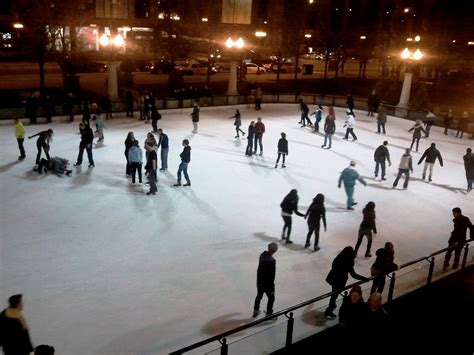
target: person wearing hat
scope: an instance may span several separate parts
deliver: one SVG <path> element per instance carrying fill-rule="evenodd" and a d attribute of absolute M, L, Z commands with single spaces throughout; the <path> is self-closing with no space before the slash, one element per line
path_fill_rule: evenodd
<path fill-rule="evenodd" d="M 353 206 L 358 203 L 353 200 L 354 188 L 355 184 L 357 180 L 367 187 L 367 184 L 363 178 L 355 169 L 356 163 L 355 161 L 351 161 L 350 166 L 344 169 L 341 174 L 338 183 L 338 187 L 341 188 L 342 181 L 344 184 L 344 186 L 347 197 L 347 210 L 353 210 Z"/>
<path fill-rule="evenodd" d="M 273 256 L 278 251 L 278 244 L 274 242 L 268 244 L 267 251 L 260 253 L 259 262 L 257 273 L 257 295 L 254 303 L 253 318 L 257 317 L 260 313 L 260 303 L 264 293 L 267 295 L 268 300 L 266 310 L 267 316 L 273 314 L 273 306 L 275 298 L 275 285 L 276 261 Z"/>
<path fill-rule="evenodd" d="M 347 118 L 343 127 L 347 127 L 345 137 L 342 139 L 347 140 L 348 140 L 349 133 L 353 138 L 353 141 L 357 141 L 357 137 L 354 132 L 353 130 L 354 130 L 356 124 L 355 117 L 351 110 L 346 110 Z"/>
<path fill-rule="evenodd" d="M 453 122 L 453 118 L 452 109 L 449 109 L 446 113 L 444 117 L 444 129 L 445 127 L 444 134 L 447 135 L 448 135 L 448 130 Z"/>
<path fill-rule="evenodd" d="M 409 131 L 407 132 L 414 131 L 413 134 L 412 142 L 410 146 L 410 151 L 411 151 L 415 142 L 416 142 L 416 150 L 418 153 L 419 142 L 421 138 L 421 132 L 424 132 L 426 135 L 426 133 L 422 126 L 421 120 L 417 119 L 414 126 L 408 130 Z"/>
<path fill-rule="evenodd" d="M 191 114 L 190 114 L 193 124 L 193 129 L 192 133 L 198 133 L 199 112 L 199 106 L 197 102 L 194 102 L 193 106 L 193 110 Z"/>

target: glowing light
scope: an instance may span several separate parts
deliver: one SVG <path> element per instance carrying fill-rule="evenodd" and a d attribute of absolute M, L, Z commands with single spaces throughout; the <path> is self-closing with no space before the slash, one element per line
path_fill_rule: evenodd
<path fill-rule="evenodd" d="M 312 36 L 312 35 L 308 33 L 303 36 L 306 38 L 311 38 Z"/>
<path fill-rule="evenodd" d="M 414 40 L 411 38 L 407 38 L 406 40 L 407 42 L 411 42 Z"/>
<path fill-rule="evenodd" d="M 421 39 L 422 38 L 421 37 L 419 35 L 415 36 L 415 40 L 414 38 L 415 42 L 419 42 Z"/>
<path fill-rule="evenodd" d="M 114 39 L 114 41 L 113 41 L 115 46 L 119 47 L 124 45 L 125 43 L 125 41 L 122 35 L 118 34 L 117 34 Z"/>
<path fill-rule="evenodd" d="M 416 50 L 413 54 L 413 59 L 417 60 L 421 60 L 423 56 L 422 51 L 421 53 L 420 49 L 416 49 Z"/>
<path fill-rule="evenodd" d="M 411 10 L 409 8 L 405 8 L 404 11 L 404 13 L 407 13 Z"/>
<path fill-rule="evenodd" d="M 233 40 L 229 37 L 226 41 L 225 44 L 227 48 L 232 48 L 234 44 Z"/>
<path fill-rule="evenodd" d="M 24 28 L 24 25 L 20 23 L 14 23 L 13 26 L 15 29 L 20 29 Z"/>
<path fill-rule="evenodd" d="M 452 40 L 452 43 L 456 43 L 456 40 Z"/>
<path fill-rule="evenodd" d="M 244 46 L 244 42 L 242 38 L 241 37 L 237 40 L 236 45 L 238 48 L 243 48 Z"/>
<path fill-rule="evenodd" d="M 367 38 L 365 37 L 367 36 L 363 35 L 359 37 L 361 38 L 360 39 L 364 40 Z"/>
<path fill-rule="evenodd" d="M 99 40 L 100 45 L 104 46 L 108 46 L 110 42 L 109 38 L 106 34 L 102 34 Z"/>
<path fill-rule="evenodd" d="M 267 33 L 263 31 L 256 31 L 255 34 L 256 37 L 266 37 Z"/>
<path fill-rule="evenodd" d="M 474 45 L 474 41 L 468 41 L 468 43 L 466 44 L 470 45 Z"/>
<path fill-rule="evenodd" d="M 208 22 L 208 18 L 206 17 L 204 17 L 200 20 L 202 20 L 202 22 Z"/>
<path fill-rule="evenodd" d="M 408 49 L 409 48 L 405 48 L 402 52 L 401 54 L 401 58 L 403 59 L 407 59 L 409 58 L 411 53 L 410 52 Z"/>

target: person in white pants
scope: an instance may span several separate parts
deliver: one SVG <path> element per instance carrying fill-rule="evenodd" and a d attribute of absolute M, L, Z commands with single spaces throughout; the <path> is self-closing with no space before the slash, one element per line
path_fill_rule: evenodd
<path fill-rule="evenodd" d="M 426 157 L 425 165 L 424 165 L 422 178 L 425 180 L 427 171 L 429 168 L 429 175 L 428 178 L 430 183 L 432 180 L 433 169 L 436 159 L 438 159 L 441 166 L 443 166 L 443 162 L 442 157 L 439 151 L 436 147 L 435 143 L 432 143 L 430 147 L 426 149 L 419 161 L 418 164 L 419 166 L 423 161 Z"/>

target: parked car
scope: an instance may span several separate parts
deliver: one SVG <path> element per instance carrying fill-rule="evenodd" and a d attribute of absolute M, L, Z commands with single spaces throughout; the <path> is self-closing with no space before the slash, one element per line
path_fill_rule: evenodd
<path fill-rule="evenodd" d="M 263 67 L 256 65 L 258 64 L 252 63 L 245 63 L 246 69 L 247 69 L 246 73 L 249 74 L 262 74 L 266 72 L 266 69 Z"/>
<path fill-rule="evenodd" d="M 66 58 L 63 63 L 65 69 L 68 74 L 85 73 L 92 73 L 96 72 L 98 73 L 102 73 L 106 72 L 107 68 L 106 64 L 89 59 L 85 58 Z"/>
<path fill-rule="evenodd" d="M 218 62 L 217 61 L 214 65 L 214 67 L 218 73 L 229 72 L 230 70 L 230 63 Z"/>
<path fill-rule="evenodd" d="M 286 62 L 288 63 L 282 63 L 279 69 L 277 64 L 274 64 L 272 68 L 272 71 L 276 73 L 280 72 L 281 73 L 295 73 L 295 65 L 294 63 L 290 63 Z M 300 73 L 302 70 L 302 68 L 298 66 L 297 71 L 297 73 Z"/>
<path fill-rule="evenodd" d="M 151 72 L 154 68 L 155 65 L 154 62 L 146 60 L 136 60 L 128 59 L 123 61 L 120 65 L 120 71 L 129 73 L 134 72 Z"/>

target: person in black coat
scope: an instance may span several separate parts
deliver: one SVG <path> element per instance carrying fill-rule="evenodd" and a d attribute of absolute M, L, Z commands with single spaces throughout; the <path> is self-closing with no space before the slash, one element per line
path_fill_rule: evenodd
<path fill-rule="evenodd" d="M 384 288 L 386 279 L 386 275 L 398 269 L 398 265 L 394 263 L 394 245 L 390 242 L 386 242 L 384 248 L 379 248 L 376 252 L 376 258 L 375 262 L 371 265 L 371 276 L 374 276 L 373 282 L 370 293 L 372 294 L 375 292 L 382 293 Z"/>
<path fill-rule="evenodd" d="M 200 112 L 199 106 L 197 102 L 194 102 L 193 106 L 193 110 L 191 114 L 190 114 L 193 124 L 193 129 L 192 133 L 198 133 L 198 127 Z"/>
<path fill-rule="evenodd" d="M 345 287 L 349 273 L 354 278 L 358 280 L 367 280 L 367 278 L 358 274 L 354 270 L 354 260 L 355 256 L 354 249 L 350 246 L 346 246 L 335 258 L 332 263 L 332 267 L 326 278 L 326 281 L 332 288 L 333 295 L 331 295 L 329 304 L 325 311 L 326 318 L 331 319 L 335 319 L 336 317 L 333 312 L 336 307 L 336 302 L 339 292 L 335 292 Z"/>
<path fill-rule="evenodd" d="M 386 174 L 386 169 L 385 162 L 387 159 L 389 166 L 391 166 L 390 155 L 387 147 L 388 143 L 388 141 L 384 141 L 382 146 L 381 144 L 375 151 L 374 154 L 374 160 L 376 164 L 374 173 L 375 177 L 376 178 L 377 178 L 379 169 L 379 165 L 381 168 L 381 180 L 386 180 L 385 176 Z"/>
<path fill-rule="evenodd" d="M 2 347 L 5 355 L 29 355 L 33 350 L 33 346 L 30 338 L 27 324 L 21 313 L 23 309 L 22 295 L 20 294 L 9 297 L 9 307 L 4 310 L 3 311 L 0 316 L 0 347 Z"/>
<path fill-rule="evenodd" d="M 259 263 L 257 273 L 257 295 L 254 303 L 253 318 L 257 317 L 260 313 L 260 303 L 264 293 L 266 294 L 268 299 L 266 311 L 267 316 L 273 314 L 273 306 L 275 298 L 275 284 L 276 262 L 273 256 L 278 249 L 278 243 L 273 242 L 268 244 L 267 251 L 262 252 L 259 258 Z"/>
<path fill-rule="evenodd" d="M 371 257 L 372 233 L 377 234 L 377 230 L 375 221 L 376 217 L 375 212 L 375 202 L 369 201 L 363 210 L 363 221 L 361 222 L 358 234 L 358 239 L 355 248 L 355 256 L 357 256 L 358 251 L 361 244 L 364 236 L 367 236 L 368 241 L 366 250 L 365 257 Z"/>
<path fill-rule="evenodd" d="M 281 210 L 281 214 L 284 221 L 284 225 L 282 233 L 282 240 L 286 240 L 286 244 L 294 243 L 290 239 L 291 230 L 292 224 L 292 213 L 295 212 L 295 214 L 301 217 L 304 217 L 304 215 L 298 211 L 298 202 L 299 198 L 296 189 L 292 189 L 289 193 L 280 204 Z M 287 234 L 285 238 L 285 230 Z"/>
<path fill-rule="evenodd" d="M 353 346 L 353 341 L 357 341 L 361 339 L 361 337 L 365 336 L 362 327 L 367 310 L 366 305 L 362 296 L 362 290 L 360 284 L 353 287 L 348 295 L 344 297 L 342 304 L 339 311 L 339 324 L 343 337 L 349 341 Z"/>
<path fill-rule="evenodd" d="M 50 147 L 50 143 L 52 139 L 54 133 L 52 129 L 49 129 L 45 131 L 42 131 L 32 136 L 27 137 L 30 139 L 35 137 L 38 136 L 37 142 L 36 142 L 38 153 L 37 152 L 36 162 L 37 166 L 39 164 L 41 157 L 42 150 L 44 150 L 46 156 L 49 161 L 50 158 L 49 153 Z"/>
<path fill-rule="evenodd" d="M 281 155 L 282 157 L 282 168 L 286 168 L 285 163 L 285 158 L 287 154 L 288 156 L 288 142 L 286 138 L 286 134 L 282 131 L 281 136 L 281 137 L 278 142 L 278 156 L 276 161 L 275 168 L 277 168 Z"/>
<path fill-rule="evenodd" d="M 131 165 L 129 161 L 128 154 L 129 150 L 133 145 L 135 140 L 134 133 L 130 131 L 127 136 L 126 140 L 124 142 L 125 147 L 125 151 L 124 153 L 126 157 L 127 164 L 126 165 L 126 175 L 129 176 L 131 175 Z"/>
<path fill-rule="evenodd" d="M 92 129 L 87 125 L 80 123 L 79 126 L 81 137 L 81 139 L 79 147 L 79 151 L 76 163 L 75 162 L 74 166 L 81 166 L 83 158 L 83 153 L 86 149 L 89 163 L 89 167 L 93 167 L 95 166 L 92 153 L 92 145 L 94 137 Z"/>
<path fill-rule="evenodd" d="M 309 113 L 309 109 L 305 102 L 304 104 L 303 99 L 299 99 L 299 108 L 301 112 L 301 116 L 299 124 L 303 125 L 300 127 L 305 127 L 307 122 L 309 126 L 313 125 L 308 115 Z"/>
<path fill-rule="evenodd" d="M 191 186 L 191 184 L 187 171 L 188 166 L 190 162 L 191 156 L 191 148 L 189 145 L 189 140 L 185 139 L 182 142 L 183 147 L 184 147 L 182 152 L 180 155 L 181 161 L 177 174 L 177 183 L 172 186 L 181 186 L 181 174 L 183 173 L 185 178 L 187 182 L 182 186 Z"/>
<path fill-rule="evenodd" d="M 154 105 L 151 109 L 151 122 L 154 134 L 158 132 L 158 126 L 157 128 L 158 119 L 159 121 L 162 117 L 161 115 L 155 106 Z"/>
<path fill-rule="evenodd" d="M 251 122 L 248 128 L 248 132 L 247 139 L 248 143 L 246 149 L 246 156 L 252 156 L 253 152 L 253 143 L 255 135 L 256 130 L 255 125 L 255 121 L 251 121 Z"/>
<path fill-rule="evenodd" d="M 134 105 L 134 98 L 132 92 L 129 90 L 128 90 L 125 95 L 126 111 L 126 116 L 129 117 L 134 117 L 133 113 Z"/>
<path fill-rule="evenodd" d="M 466 175 L 467 183 L 467 190 L 468 192 L 472 190 L 472 187 L 474 179 L 474 155 L 471 148 L 467 148 L 466 153 L 463 157 Z"/>
<path fill-rule="evenodd" d="M 426 174 L 427 169 L 429 168 L 429 182 L 433 181 L 432 180 L 433 167 L 436 160 L 437 158 L 439 161 L 441 166 L 443 166 L 443 162 L 442 157 L 439 151 L 436 147 L 435 143 L 432 143 L 430 147 L 426 149 L 419 161 L 418 164 L 419 166 L 423 161 L 426 157 L 426 161 L 423 169 L 423 173 L 422 177 L 424 181 L 425 180 Z"/>
<path fill-rule="evenodd" d="M 322 218 L 325 232 L 327 231 L 326 219 L 324 201 L 324 194 L 317 194 L 305 215 L 304 218 L 307 219 L 308 227 L 308 232 L 306 240 L 305 247 L 306 248 L 310 246 L 310 242 L 311 236 L 314 232 L 315 236 L 314 249 L 315 252 L 320 250 L 319 245 L 320 221 Z"/>
<path fill-rule="evenodd" d="M 328 115 L 325 120 L 324 129 L 325 135 L 324 140 L 324 144 L 321 146 L 322 148 L 331 149 L 332 143 L 332 137 L 335 132 L 336 128 L 335 121 L 335 117 L 330 115 Z"/>
<path fill-rule="evenodd" d="M 351 113 L 352 114 L 353 114 L 354 102 L 354 100 L 351 94 L 349 93 L 348 92 L 346 99 L 346 104 Z"/>
<path fill-rule="evenodd" d="M 453 269 L 456 269 L 458 267 L 461 253 L 463 246 L 466 241 L 466 237 L 467 229 L 470 229 L 470 238 L 473 239 L 474 237 L 474 229 L 472 224 L 468 217 L 462 215 L 462 210 L 458 207 L 452 208 L 454 228 L 448 241 L 448 246 L 449 248 L 446 253 L 443 267 L 443 271 L 446 271 L 449 266 L 450 261 L 453 250 L 455 254 L 453 265 Z"/>

